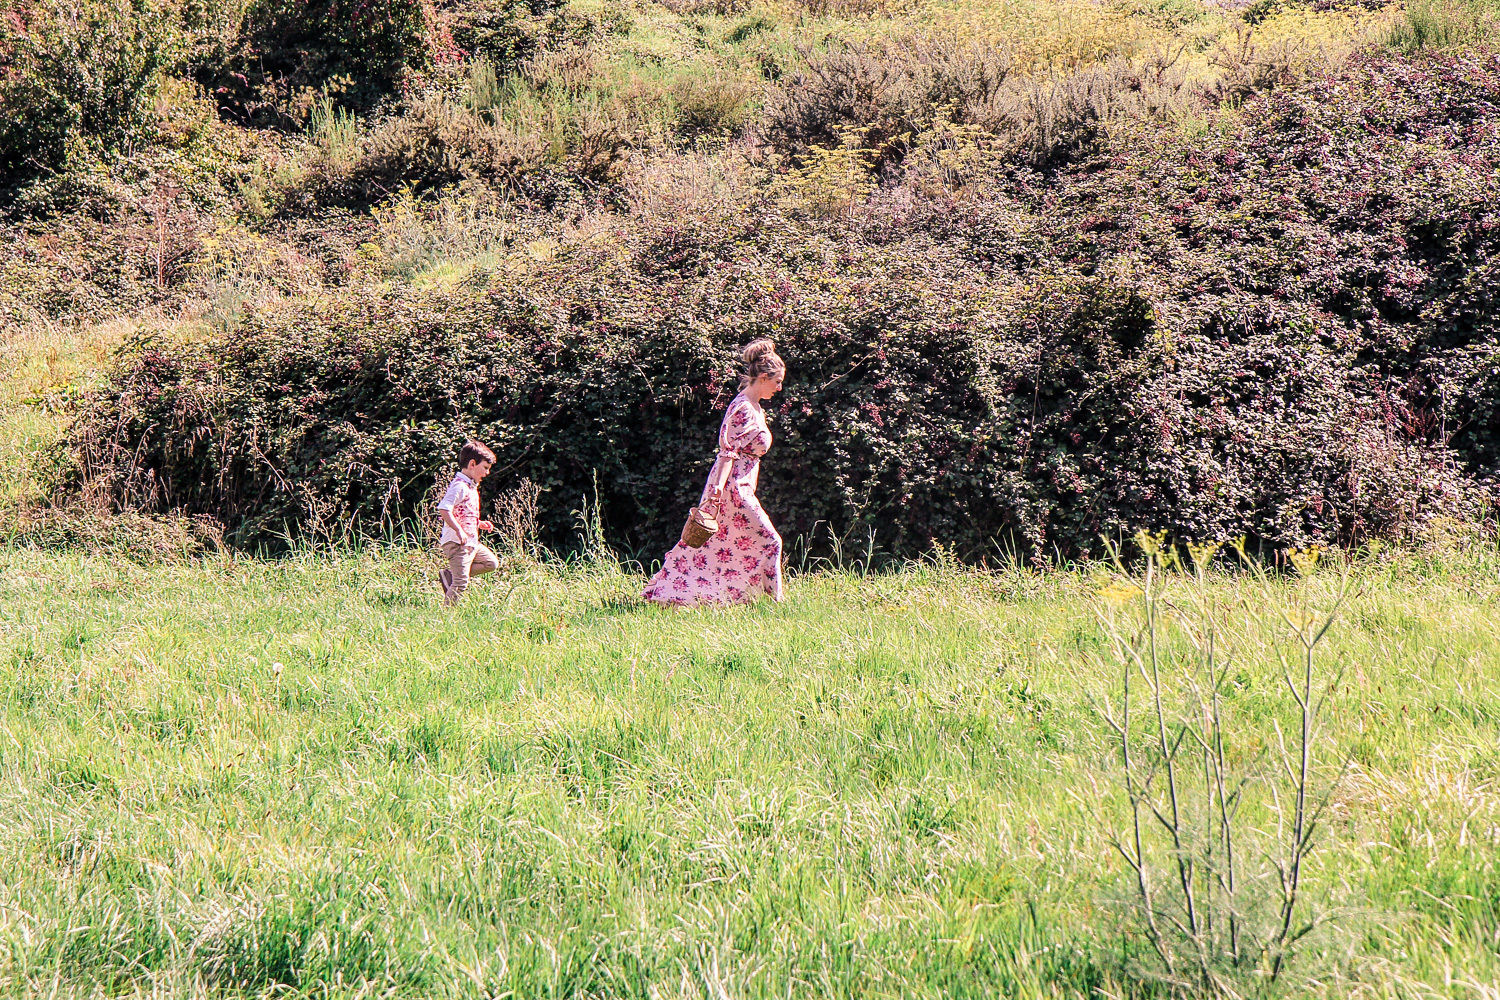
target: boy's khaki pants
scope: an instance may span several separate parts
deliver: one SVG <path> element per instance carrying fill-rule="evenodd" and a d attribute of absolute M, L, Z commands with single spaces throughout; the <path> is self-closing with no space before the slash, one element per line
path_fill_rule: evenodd
<path fill-rule="evenodd" d="M 441 545 L 441 552 L 447 560 L 452 579 L 445 596 L 445 603 L 449 605 L 455 604 L 466 590 L 472 577 L 493 571 L 498 568 L 498 559 L 492 551 L 480 542 L 450 542 Z"/>

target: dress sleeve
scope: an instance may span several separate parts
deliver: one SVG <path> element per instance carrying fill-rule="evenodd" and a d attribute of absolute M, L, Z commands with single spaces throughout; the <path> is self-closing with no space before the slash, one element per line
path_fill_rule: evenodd
<path fill-rule="evenodd" d="M 721 450 L 727 450 L 740 455 L 763 455 L 769 448 L 770 436 L 762 417 L 748 401 L 741 399 L 732 407 L 726 416 L 721 441 Z"/>

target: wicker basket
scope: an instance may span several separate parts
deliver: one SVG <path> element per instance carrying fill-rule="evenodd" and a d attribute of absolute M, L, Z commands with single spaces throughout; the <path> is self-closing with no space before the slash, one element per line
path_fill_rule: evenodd
<path fill-rule="evenodd" d="M 693 548 L 702 548 L 718 531 L 717 517 L 718 513 L 718 505 L 712 500 L 700 506 L 691 508 L 681 536 L 682 543 Z"/>

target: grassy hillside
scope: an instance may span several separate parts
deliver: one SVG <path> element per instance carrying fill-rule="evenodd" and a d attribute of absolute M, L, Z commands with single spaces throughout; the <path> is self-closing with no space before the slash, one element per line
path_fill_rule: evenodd
<path fill-rule="evenodd" d="M 978 574 L 932 563 L 877 577 L 830 570 L 793 578 L 786 604 L 682 615 L 636 602 L 640 578 L 609 568 L 511 566 L 450 614 L 440 609 L 424 555 L 376 552 L 264 562 L 225 559 L 157 566 L 11 552 L 0 556 L 0 791 L 8 821 L 0 835 L 0 985 L 8 995 L 499 996 L 1156 996 L 1161 985 L 1111 832 L 1129 830 L 1120 759 L 1100 712 L 1120 695 L 1121 667 L 1105 621 L 1140 622 L 1139 583 L 1108 574 Z M 1316 683 L 1332 685 L 1313 750 L 1314 791 L 1331 790 L 1297 913 L 1320 920 L 1273 988 L 1256 987 L 1254 973 L 1226 974 L 1226 988 L 1260 995 L 1485 997 L 1500 974 L 1496 772 L 1497 554 L 1358 561 L 1351 596 L 1315 660 Z M 1164 578 L 1171 617 L 1190 623 L 1195 592 L 1212 605 L 1229 671 L 1221 707 L 1232 770 L 1252 776 L 1239 819 L 1244 926 L 1274 889 L 1258 849 L 1271 850 L 1292 803 L 1272 801 L 1283 739 L 1295 748 L 1296 716 L 1276 654 L 1297 655 L 1293 626 L 1332 607 L 1341 574 L 1331 565 L 1270 585 L 1211 573 L 1202 591 L 1179 573 Z M 1192 647 L 1167 619 L 1159 648 L 1171 725 L 1192 717 L 1180 694 Z"/>
<path fill-rule="evenodd" d="M 854 50 L 894 73 L 911 54 L 983 51 L 980 62 L 957 71 L 1044 84 L 1102 64 L 1158 71 L 1176 100 L 1163 99 L 1192 126 L 1196 95 L 1234 102 L 1336 64 L 1358 47 L 1404 38 L 1408 13 L 1392 4 L 1267 2 L 1248 7 L 1187 0 L 913 3 L 594 2 L 482 0 L 440 4 L 423 15 L 434 35 L 385 95 L 366 95 L 379 79 L 278 77 L 252 99 L 230 50 L 237 44 L 276 48 L 262 38 L 280 8 L 268 0 L 203 11 L 162 2 L 147 7 L 161 22 L 149 40 L 118 27 L 130 20 L 106 0 L 15 7 L 0 54 L 9 57 L 9 167 L 0 177 L 15 236 L 29 252 L 8 264 L 0 298 L 19 322 L 119 312 L 154 303 L 210 302 L 225 283 L 285 293 L 342 281 L 360 241 L 314 249 L 301 242 L 312 230 L 334 244 L 349 230 L 383 250 L 360 270 L 385 281 L 421 274 L 389 239 L 418 220 L 399 209 L 403 182 L 423 193 L 463 179 L 472 183 L 449 211 L 494 208 L 482 189 L 499 186 L 502 198 L 582 209 L 591 193 L 617 209 L 662 196 L 661 182 L 720 184 L 724 195 L 744 197 L 743 152 L 786 128 L 784 113 L 827 70 L 826 57 Z M 20 135 L 25 113 L 64 107 L 57 141 L 75 143 L 50 163 Z M 399 207 L 361 225 L 327 216 L 311 226 L 287 225 L 331 203 L 366 209 L 389 199 Z M 1482 4 L 1452 3 L 1414 7 L 1412 22 L 1445 24 L 1468 15 L 1482 26 Z M 468 236 L 491 245 L 443 247 L 450 261 L 509 247 L 502 230 Z M 334 58 L 310 43 L 281 40 L 306 62 Z M 966 115 L 963 79 L 955 79 L 955 114 Z M 81 212 L 69 227 L 28 224 Z M 79 67 L 90 58 L 102 64 L 91 80 Z M 895 76 L 861 96 L 876 102 Z M 117 93 L 105 92 L 109 68 L 120 78 Z"/>
<path fill-rule="evenodd" d="M 753 200 L 767 179 L 762 149 L 796 156 L 869 122 L 841 119 L 861 103 L 897 97 L 896 77 L 905 62 L 951 58 L 953 115 L 997 128 L 1026 127 L 1028 94 L 1102 65 L 1159 78 L 1153 103 L 1192 130 L 1206 108 L 1242 100 L 1332 66 L 1361 46 L 1399 41 L 1411 22 L 1430 26 L 1412 46 L 1461 40 L 1433 34 L 1456 18 L 1484 26 L 1481 3 L 1422 4 L 1410 14 L 1392 4 L 1265 2 L 1248 8 L 1189 0 L 1126 2 L 847 3 L 639 2 L 471 0 L 432 8 L 386 0 L 391 9 L 422 8 L 432 36 L 382 95 L 379 76 L 272 74 L 251 95 L 236 45 L 320 65 L 335 57 L 307 41 L 264 39 L 280 8 L 270 0 L 208 9 L 154 2 L 135 21 L 109 0 L 13 5 L 0 46 L 8 87 L 0 193 L 16 253 L 0 269 L 0 306 L 11 325 L 75 321 L 161 309 L 216 328 L 267 297 L 303 295 L 356 281 L 450 283 L 480 264 L 527 268 L 600 208 L 630 218 Z M 831 100 L 811 136 L 799 102 L 851 52 L 874 76 Z M 1010 88 L 987 113 L 964 104 L 976 76 Z"/>

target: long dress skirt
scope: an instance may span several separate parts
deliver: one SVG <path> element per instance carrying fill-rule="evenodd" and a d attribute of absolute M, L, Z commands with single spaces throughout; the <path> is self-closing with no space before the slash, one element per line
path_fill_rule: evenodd
<path fill-rule="evenodd" d="M 653 602 L 683 606 L 722 603 L 745 603 L 767 594 L 779 602 L 783 596 L 781 565 L 782 541 L 756 496 L 760 459 L 769 449 L 772 438 L 760 408 L 741 395 L 736 397 L 726 412 L 720 431 L 720 458 L 733 462 L 724 491 L 724 504 L 718 516 L 719 530 L 702 548 L 694 549 L 680 542 L 667 553 L 661 570 L 647 583 L 642 597 Z M 706 498 L 713 482 L 712 471 L 699 502 Z"/>

